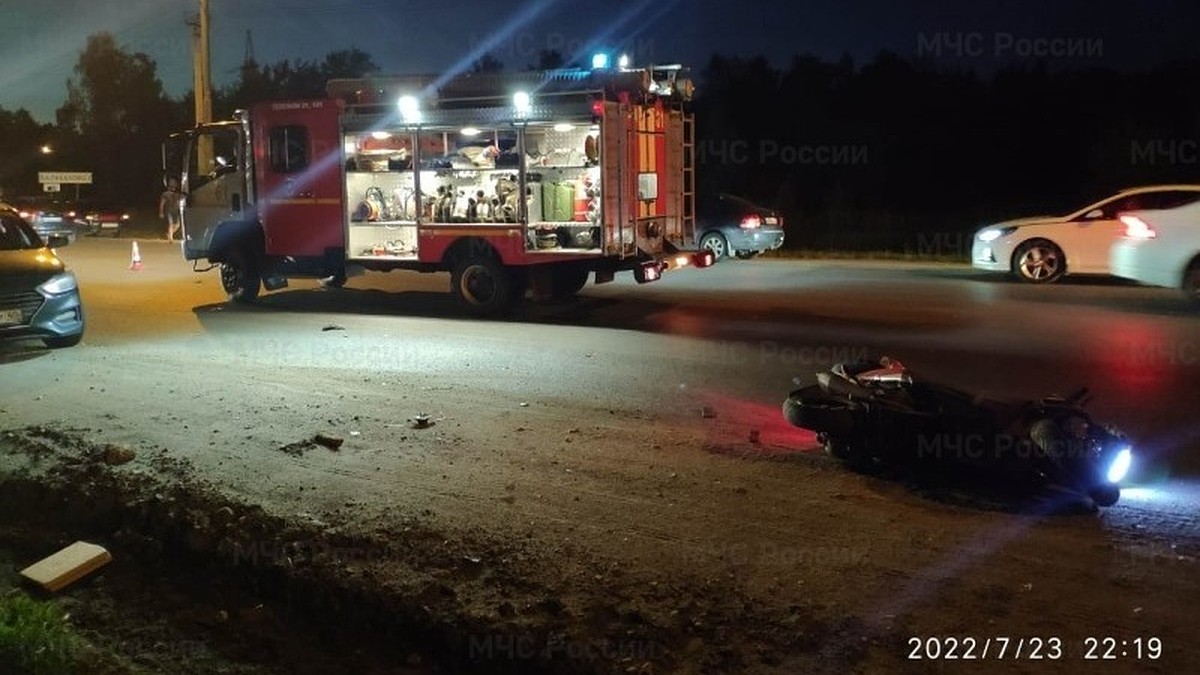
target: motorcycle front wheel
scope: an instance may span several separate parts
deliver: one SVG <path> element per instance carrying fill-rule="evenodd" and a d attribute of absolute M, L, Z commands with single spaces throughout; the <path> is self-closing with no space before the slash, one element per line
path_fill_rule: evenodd
<path fill-rule="evenodd" d="M 1109 484 L 1106 485 L 1094 487 L 1088 491 L 1088 495 L 1099 507 L 1108 507 L 1114 505 L 1119 500 L 1120 494 L 1120 488 L 1116 485 Z"/>
<path fill-rule="evenodd" d="M 854 411 L 850 403 L 828 396 L 816 385 L 792 392 L 783 405 L 783 413 L 788 422 L 794 426 L 807 429 L 833 437 L 846 437 L 851 435 L 855 427 Z"/>

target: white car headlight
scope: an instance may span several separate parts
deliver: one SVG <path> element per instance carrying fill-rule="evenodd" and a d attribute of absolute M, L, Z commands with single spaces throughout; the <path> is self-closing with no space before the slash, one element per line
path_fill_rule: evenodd
<path fill-rule="evenodd" d="M 55 276 L 38 286 L 38 290 L 44 293 L 53 295 L 68 292 L 77 288 L 77 281 L 73 272 L 65 272 Z"/>
<path fill-rule="evenodd" d="M 1018 228 L 1010 226 L 1011 227 L 995 228 L 989 228 L 979 231 L 976 236 L 980 241 L 985 243 L 993 241 L 1001 237 L 1006 236 L 1013 232 Z"/>

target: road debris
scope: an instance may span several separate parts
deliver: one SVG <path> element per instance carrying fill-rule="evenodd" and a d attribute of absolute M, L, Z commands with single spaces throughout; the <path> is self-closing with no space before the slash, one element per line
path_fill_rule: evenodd
<path fill-rule="evenodd" d="M 319 433 L 313 436 L 312 441 L 316 444 L 334 451 L 338 451 L 344 441 L 342 438 Z"/>
<path fill-rule="evenodd" d="M 21 576 L 49 591 L 54 592 L 60 590 L 102 567 L 112 560 L 111 554 L 102 546 L 78 541 L 20 571 Z"/>
<path fill-rule="evenodd" d="M 108 444 L 104 446 L 103 455 L 103 460 L 105 464 L 112 465 L 120 465 L 125 464 L 133 460 L 136 456 L 136 451 L 126 446 L 113 444 Z"/>

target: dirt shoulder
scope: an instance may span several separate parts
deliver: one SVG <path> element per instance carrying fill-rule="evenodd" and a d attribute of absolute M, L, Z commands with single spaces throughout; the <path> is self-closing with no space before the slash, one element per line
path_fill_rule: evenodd
<path fill-rule="evenodd" d="M 486 377 L 460 388 L 433 374 L 395 375 L 360 386 L 369 373 L 247 370 L 233 389 L 224 380 L 191 381 L 187 400 L 147 412 L 145 399 L 175 394 L 154 354 L 141 354 L 137 369 L 117 357 L 91 361 L 106 403 L 62 421 L 15 429 L 0 437 L 0 465 L 10 554 L 21 565 L 52 549 L 51 540 L 98 539 L 121 560 L 136 560 L 131 579 L 149 569 L 183 601 L 219 580 L 223 583 L 198 616 L 181 614 L 162 630 L 176 637 L 159 659 L 185 661 L 199 653 L 244 672 L 330 672 L 338 654 L 356 653 L 360 672 L 925 672 L 930 663 L 908 660 L 912 636 L 1061 639 L 1061 659 L 974 666 L 1075 673 L 1084 662 L 1088 638 L 1161 639 L 1166 655 L 1155 662 L 1118 660 L 1113 672 L 1192 672 L 1198 664 L 1193 608 L 1200 600 L 1197 523 L 1191 511 L 1165 518 L 1124 503 L 1103 514 L 1035 517 L 935 499 L 894 481 L 851 474 L 812 450 L 811 439 L 783 425 L 776 408 L 693 391 L 650 405 L 589 406 L 550 395 L 517 399 Z M 72 611 L 100 635 L 109 623 L 134 631 L 156 604 L 144 596 L 127 612 L 117 582 L 111 612 Z M 137 457 L 127 464 L 105 464 L 106 445 L 129 447 Z M 9 417 L 37 419 L 24 399 L 5 407 Z M 80 609 L 93 585 L 65 594 Z M 426 412 L 433 424 L 415 429 L 408 418 Z M 118 633 L 106 645 L 141 644 Z M 320 393 L 298 383 L 320 380 Z"/>

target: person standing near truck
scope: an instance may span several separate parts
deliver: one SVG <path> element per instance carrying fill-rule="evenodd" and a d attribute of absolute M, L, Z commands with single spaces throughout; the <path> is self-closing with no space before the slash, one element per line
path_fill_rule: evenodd
<path fill-rule="evenodd" d="M 164 191 L 161 196 L 158 209 L 160 218 L 165 218 L 167 222 L 167 241 L 174 241 L 175 232 L 181 228 L 180 204 L 181 196 L 177 179 L 170 178 Z"/>

